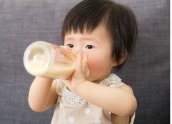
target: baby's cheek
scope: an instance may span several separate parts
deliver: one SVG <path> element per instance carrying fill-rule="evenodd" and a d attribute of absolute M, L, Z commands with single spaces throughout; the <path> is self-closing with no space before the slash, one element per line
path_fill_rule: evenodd
<path fill-rule="evenodd" d="M 101 61 L 95 61 L 93 62 L 91 61 L 88 63 L 90 74 L 94 76 L 95 75 L 100 74 L 103 70 L 103 62 Z"/>

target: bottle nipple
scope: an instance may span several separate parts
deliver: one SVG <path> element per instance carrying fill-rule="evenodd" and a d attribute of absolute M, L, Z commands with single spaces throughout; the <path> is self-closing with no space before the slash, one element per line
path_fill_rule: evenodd
<path fill-rule="evenodd" d="M 31 65 L 36 68 L 43 68 L 41 67 L 45 66 L 46 62 L 46 57 L 45 53 L 41 50 L 39 50 L 31 52 L 28 59 Z"/>

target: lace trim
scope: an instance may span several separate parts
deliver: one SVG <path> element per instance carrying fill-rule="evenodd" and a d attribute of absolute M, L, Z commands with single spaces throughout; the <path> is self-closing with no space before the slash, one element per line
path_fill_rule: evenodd
<path fill-rule="evenodd" d="M 62 90 L 63 90 L 65 86 L 66 85 L 59 80 L 56 80 L 56 91 L 60 97 L 61 95 L 62 97 Z"/>
<path fill-rule="evenodd" d="M 69 91 L 65 85 L 65 87 L 62 92 L 62 95 L 61 102 L 64 108 L 65 107 L 73 107 L 74 108 L 79 107 L 85 104 L 87 102 L 79 96 L 75 94 L 74 93 Z"/>
<path fill-rule="evenodd" d="M 59 80 L 57 80 L 57 92 L 60 97 L 58 100 L 59 102 L 60 100 L 60 106 L 63 107 L 71 107 L 73 108 L 80 107 L 86 103 L 88 101 L 86 101 L 79 96 L 72 92 L 68 90 L 66 86 Z M 105 79 L 100 82 L 101 85 L 109 86 L 114 87 L 118 87 L 124 85 L 124 83 L 122 83 L 120 78 L 116 75 L 114 74 L 109 75 L 106 79 Z"/>
<path fill-rule="evenodd" d="M 126 84 L 122 83 L 120 78 L 115 74 L 110 74 L 110 75 L 99 83 L 102 85 L 113 87 L 119 87 Z"/>
<path fill-rule="evenodd" d="M 72 92 L 68 90 L 66 86 L 60 81 L 58 81 L 57 84 L 57 91 L 59 96 L 61 96 L 60 102 L 60 106 L 63 107 L 70 107 L 74 108 L 79 107 L 85 104 L 87 102 L 79 96 Z"/>

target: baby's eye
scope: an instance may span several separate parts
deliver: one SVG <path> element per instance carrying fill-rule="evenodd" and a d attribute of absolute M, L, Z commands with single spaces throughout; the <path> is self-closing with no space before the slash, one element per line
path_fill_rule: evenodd
<path fill-rule="evenodd" d="M 68 48 L 73 48 L 75 46 L 72 44 L 67 44 L 66 46 L 70 47 Z"/>
<path fill-rule="evenodd" d="M 88 45 L 84 48 L 91 49 L 95 46 L 89 45 Z"/>

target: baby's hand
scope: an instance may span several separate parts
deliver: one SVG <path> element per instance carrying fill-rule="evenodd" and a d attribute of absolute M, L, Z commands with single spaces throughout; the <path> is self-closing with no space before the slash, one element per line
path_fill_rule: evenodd
<path fill-rule="evenodd" d="M 78 59 L 77 58 L 76 68 L 72 76 L 72 77 L 69 78 L 65 80 L 61 80 L 62 82 L 66 84 L 69 89 L 73 92 L 75 92 L 78 86 L 85 81 L 86 81 L 86 79 L 89 75 L 89 71 L 87 61 L 87 56 L 85 55 L 83 55 L 83 58 L 80 53 L 79 53 L 77 57 Z"/>

